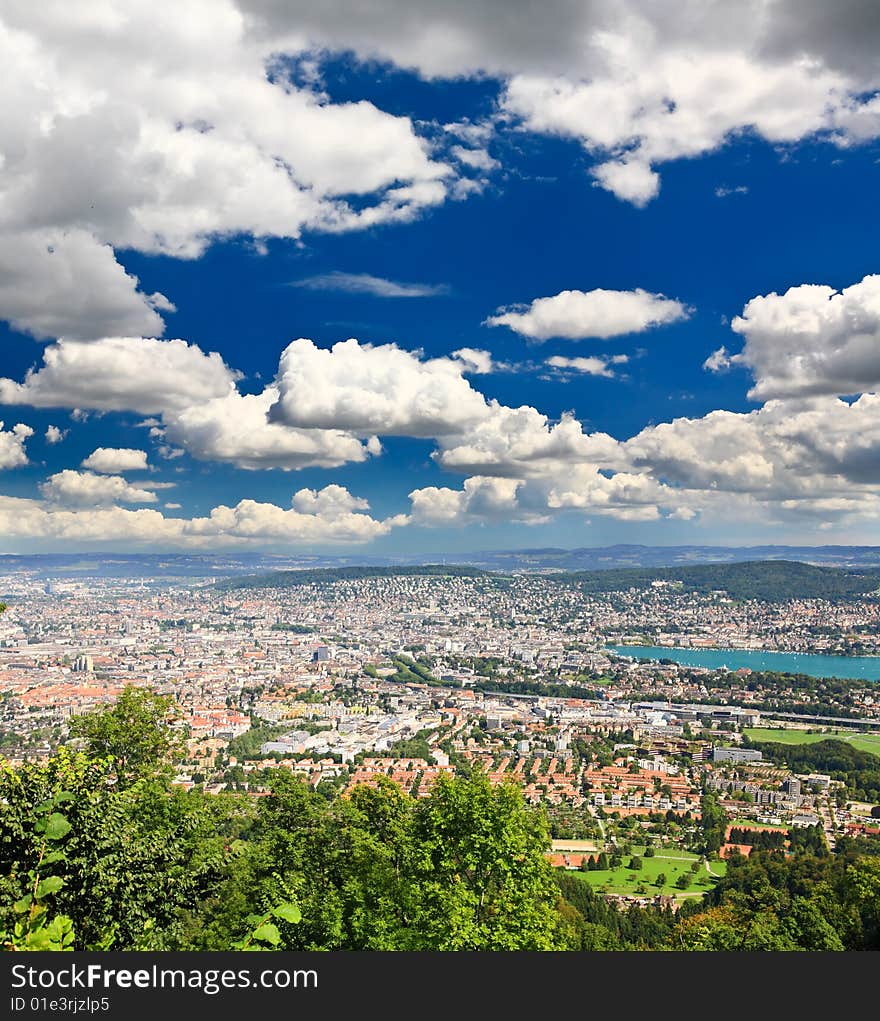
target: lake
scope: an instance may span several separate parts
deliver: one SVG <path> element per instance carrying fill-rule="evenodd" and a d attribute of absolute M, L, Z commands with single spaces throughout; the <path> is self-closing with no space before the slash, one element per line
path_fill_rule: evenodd
<path fill-rule="evenodd" d="M 799 673 L 815 677 L 857 679 L 876 681 L 880 679 L 880 656 L 867 656 L 855 657 L 802 653 L 790 653 L 755 650 L 725 649 L 690 649 L 649 646 L 607 646 L 608 650 L 634 658 L 652 660 L 666 659 L 687 666 L 715 669 L 726 667 L 731 670 L 746 668 L 758 671 L 774 671 L 788 673 Z"/>

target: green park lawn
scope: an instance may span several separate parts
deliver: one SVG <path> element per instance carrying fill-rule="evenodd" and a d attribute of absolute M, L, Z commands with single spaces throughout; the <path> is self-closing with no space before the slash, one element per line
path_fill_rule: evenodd
<path fill-rule="evenodd" d="M 733 820 L 730 824 L 732 828 L 745 828 L 771 830 L 788 830 L 789 827 L 781 824 L 757 822 L 755 819 L 739 818 Z"/>
<path fill-rule="evenodd" d="M 586 872 L 574 871 L 569 873 L 588 883 L 598 891 L 617 894 L 634 894 L 640 884 L 647 888 L 643 896 L 652 896 L 660 893 L 677 897 L 700 895 L 711 889 L 718 878 L 726 873 L 726 861 L 714 861 L 709 863 L 710 875 L 702 865 L 697 873 L 689 872 L 695 856 L 680 851 L 666 850 L 667 857 L 642 858 L 642 868 L 638 870 L 628 869 L 629 856 L 624 857 L 625 866 L 611 870 L 599 870 Z M 687 889 L 681 890 L 675 886 L 676 881 L 683 873 L 691 876 L 691 884 Z M 662 873 L 666 875 L 666 882 L 660 888 L 656 884 L 657 877 Z"/>
<path fill-rule="evenodd" d="M 843 741 L 862 751 L 880 756 L 880 734 L 866 733 L 854 733 L 846 731 L 837 731 L 825 733 L 808 733 L 802 730 L 758 728 L 747 728 L 742 732 L 751 740 L 762 742 L 774 742 L 788 745 L 809 744 L 831 739 Z"/>

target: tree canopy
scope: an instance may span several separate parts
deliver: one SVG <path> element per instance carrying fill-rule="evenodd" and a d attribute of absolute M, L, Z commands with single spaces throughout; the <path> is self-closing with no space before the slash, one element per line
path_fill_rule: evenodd
<path fill-rule="evenodd" d="M 96 758 L 108 757 L 113 761 L 118 781 L 128 783 L 141 776 L 150 774 L 171 761 L 181 748 L 181 730 L 175 726 L 179 720 L 179 711 L 173 697 L 160 695 L 148 689 L 126 687 L 113 707 L 71 718 L 69 728 L 70 738 L 83 739 L 90 755 Z"/>

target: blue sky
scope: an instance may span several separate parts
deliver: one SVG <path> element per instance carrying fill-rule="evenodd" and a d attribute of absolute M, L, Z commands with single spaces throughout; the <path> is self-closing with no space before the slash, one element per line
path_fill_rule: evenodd
<path fill-rule="evenodd" d="M 308 26 L 321 43 L 274 63 L 274 78 L 253 81 L 289 25 L 260 48 L 230 31 L 217 53 L 255 94 L 239 121 L 203 118 L 136 93 L 119 99 L 127 115 L 190 132 L 186 185 L 170 133 L 150 162 L 143 139 L 115 141 L 114 117 L 66 117 L 74 164 L 87 143 L 113 150 L 80 182 L 55 184 L 35 155 L 0 171 L 0 203 L 45 192 L 0 241 L 2 344 L 0 550 L 242 548 L 431 552 L 548 545 L 871 541 L 880 511 L 880 279 L 878 273 L 880 129 L 864 129 L 877 105 L 875 68 L 843 66 L 829 40 L 815 41 L 813 78 L 830 81 L 820 115 L 805 109 L 802 126 L 780 128 L 771 98 L 726 128 L 685 89 L 669 103 L 700 124 L 698 144 L 673 125 L 636 122 L 640 140 L 599 145 L 566 106 L 545 125 L 560 86 L 595 89 L 611 72 L 561 60 L 559 68 L 487 50 L 486 66 L 437 71 L 421 37 L 389 34 L 386 57 L 344 30 L 343 11 L 337 38 L 326 40 L 327 25 Z M 262 415 L 270 447 L 286 429 L 336 451 L 324 467 L 298 456 L 253 468 L 252 433 L 234 404 L 208 407 L 231 387 L 237 397 L 263 394 L 277 386 Z M 588 296 L 566 319 L 572 339 L 551 333 L 539 341 L 487 317 L 567 292 Z M 599 291 L 617 308 L 632 292 L 679 305 L 665 324 L 627 323 L 600 337 L 589 301 Z M 38 47 L 85 59 L 93 30 L 74 24 L 60 41 L 38 23 L 13 26 Z M 765 76 L 802 73 L 792 56 L 754 57 L 755 45 L 743 46 L 754 80 L 729 83 L 731 108 Z M 115 336 L 131 337 L 132 370 L 150 394 L 133 399 L 101 352 Z M 401 186 L 440 187 L 441 197 L 402 199 L 403 215 L 379 211 L 372 226 L 356 222 Z M 75 59 L 53 102 L 61 109 L 114 67 L 78 72 Z M 146 376 L 178 337 L 190 346 L 194 362 L 171 367 L 172 385 Z M 523 454 L 513 458 L 506 409 L 534 408 Z M 327 116 L 329 138 L 296 107 L 275 111 L 275 92 L 286 90 Z M 630 162 L 647 168 L 635 192 L 602 177 L 602 166 Z M 278 359 L 297 338 L 307 338 L 332 361 L 310 361 L 298 347 L 286 373 Z M 696 64 L 718 52 L 720 41 L 697 34 L 683 48 Z M 279 137 L 242 138 L 261 102 Z M 58 351 L 66 375 L 21 388 L 29 369 L 42 373 Z M 372 401 L 412 408 L 386 432 Z M 418 377 L 446 408 L 424 424 Z M 472 372 L 451 356 L 463 349 L 479 350 L 491 371 Z M 548 453 L 559 422 L 576 422 L 574 440 Z M 320 206 L 298 225 L 289 218 L 304 194 Z M 82 464 L 98 447 L 118 452 L 97 471 Z M 551 358 L 589 359 L 590 372 L 549 366 Z M 213 72 L 194 58 L 186 72 L 202 87 Z M 463 447 L 481 448 L 477 466 L 453 465 Z M 302 166 L 283 147 L 304 131 Z M 226 363 L 220 379 L 204 368 L 209 351 Z M 275 195 L 266 164 L 291 176 Z M 402 290 L 418 284 L 420 296 L 384 296 L 364 289 Z M 667 51 L 658 31 L 658 59 L 679 59 L 681 40 Z M 345 110 L 353 123 L 334 135 L 333 110 Z M 480 28 L 459 24 L 480 54 Z M 132 449 L 147 453 L 141 471 L 126 462 Z M 227 209 L 240 170 L 241 208 Z M 243 152 L 209 150 L 219 136 Z M 333 346 L 351 337 L 359 342 L 355 355 Z M 149 49 L 136 57 L 149 68 L 159 60 Z M 83 357 L 99 369 L 77 376 Z M 736 331 L 730 323 L 758 298 Z M 338 163 L 353 166 L 340 186 Z M 135 18 L 125 42 L 139 39 Z"/>

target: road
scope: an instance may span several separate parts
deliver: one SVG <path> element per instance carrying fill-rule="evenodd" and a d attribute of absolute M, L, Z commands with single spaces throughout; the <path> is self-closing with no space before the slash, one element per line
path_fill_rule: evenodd
<path fill-rule="evenodd" d="M 836 828 L 837 822 L 830 799 L 826 798 L 821 798 L 817 800 L 818 810 L 822 819 L 823 828 L 829 848 L 833 850 L 836 843 Z"/>

